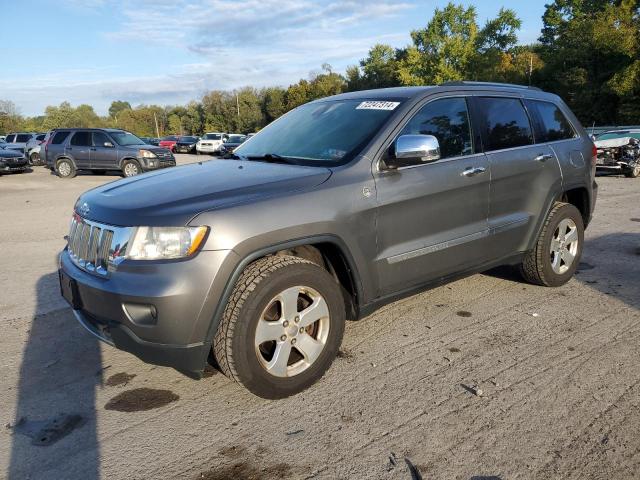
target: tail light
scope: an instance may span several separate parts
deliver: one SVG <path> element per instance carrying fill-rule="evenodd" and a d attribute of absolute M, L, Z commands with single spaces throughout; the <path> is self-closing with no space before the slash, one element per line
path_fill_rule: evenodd
<path fill-rule="evenodd" d="M 595 167 L 597 162 L 597 148 L 594 143 L 592 146 L 592 154 L 591 163 L 592 167 Z"/>

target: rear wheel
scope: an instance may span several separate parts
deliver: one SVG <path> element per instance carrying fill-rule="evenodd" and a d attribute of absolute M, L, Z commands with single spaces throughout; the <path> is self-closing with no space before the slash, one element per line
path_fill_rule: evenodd
<path fill-rule="evenodd" d="M 143 173 L 139 163 L 135 160 L 129 159 L 123 162 L 122 167 L 122 172 L 125 177 L 131 177 Z"/>
<path fill-rule="evenodd" d="M 56 171 L 57 175 L 61 178 L 72 178 L 76 176 L 76 169 L 73 163 L 68 159 L 64 158 L 60 159 L 56 162 Z"/>
<path fill-rule="evenodd" d="M 557 202 L 550 211 L 539 237 L 533 250 L 527 253 L 520 267 L 522 277 L 531 283 L 544 286 L 560 286 L 569 281 L 576 271 L 582 252 L 584 240 L 584 228 L 582 216 L 576 207 L 568 203 Z"/>
<path fill-rule="evenodd" d="M 214 339 L 213 346 L 216 361 L 223 373 L 245 387 L 257 396 L 272 399 L 283 398 L 301 392 L 322 377 L 335 357 L 343 336 L 345 320 L 344 302 L 338 283 L 325 269 L 305 259 L 291 256 L 269 256 L 250 264 L 241 275 L 227 305 Z"/>

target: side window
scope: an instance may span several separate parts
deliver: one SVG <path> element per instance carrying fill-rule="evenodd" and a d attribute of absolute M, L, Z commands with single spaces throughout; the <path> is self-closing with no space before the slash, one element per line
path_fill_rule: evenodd
<path fill-rule="evenodd" d="M 13 143 L 13 142 L 15 138 L 15 134 L 11 134 L 7 136 L 5 140 L 6 143 Z"/>
<path fill-rule="evenodd" d="M 91 132 L 79 131 L 74 134 L 71 140 L 70 144 L 74 146 L 91 146 Z"/>
<path fill-rule="evenodd" d="M 429 102 L 417 113 L 401 131 L 400 135 L 422 134 L 435 136 L 440 144 L 441 158 L 456 157 L 473 153 L 473 146 L 469 115 L 465 98 L 446 98 Z"/>
<path fill-rule="evenodd" d="M 43 141 L 47 135 L 43 134 L 41 135 L 36 136 L 36 140 L 41 141 Z"/>
<path fill-rule="evenodd" d="M 550 102 L 533 100 L 526 100 L 525 102 L 530 111 L 536 111 L 542 124 L 541 126 L 542 130 L 538 136 L 537 143 L 554 141 L 575 138 L 575 132 L 563 113 L 556 105 Z"/>
<path fill-rule="evenodd" d="M 479 97 L 477 101 L 485 126 L 484 138 L 485 144 L 485 151 L 490 151 L 529 145 L 533 143 L 533 137 L 531 125 L 527 114 L 520 100 L 515 98 Z"/>
<path fill-rule="evenodd" d="M 58 131 L 60 132 L 56 132 L 51 142 L 51 144 L 59 144 L 63 143 L 68 136 L 70 132 L 66 131 Z"/>
<path fill-rule="evenodd" d="M 104 133 L 102 132 L 93 132 L 93 146 L 100 147 L 104 147 L 105 142 L 113 143 L 109 137 Z"/>
<path fill-rule="evenodd" d="M 31 138 L 31 135 L 27 134 L 18 134 L 16 138 L 16 143 L 24 143 L 28 142 Z"/>

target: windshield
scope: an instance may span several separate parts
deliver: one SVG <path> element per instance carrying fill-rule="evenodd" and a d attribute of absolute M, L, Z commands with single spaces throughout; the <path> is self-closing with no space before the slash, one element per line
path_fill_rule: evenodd
<path fill-rule="evenodd" d="M 109 132 L 111 136 L 117 144 L 122 146 L 137 145 L 142 145 L 146 143 L 136 136 L 128 132 L 120 131 L 118 132 Z"/>
<path fill-rule="evenodd" d="M 224 142 L 227 143 L 240 143 L 242 142 L 247 138 L 243 135 L 230 135 L 226 141 Z"/>
<path fill-rule="evenodd" d="M 610 132 L 604 133 L 596 137 L 597 140 L 604 140 L 621 138 L 630 137 L 640 139 L 640 131 L 637 132 L 633 131 L 620 131 L 616 132 Z"/>
<path fill-rule="evenodd" d="M 167 136 L 161 139 L 164 141 L 177 141 L 178 137 L 174 136 Z"/>
<path fill-rule="evenodd" d="M 186 136 L 184 137 L 180 137 L 179 141 L 185 143 L 193 143 L 197 142 L 197 138 L 195 137 L 190 136 Z"/>
<path fill-rule="evenodd" d="M 222 136 L 220 135 L 222 134 L 205 134 L 203 138 L 203 139 L 208 140 L 220 140 Z"/>
<path fill-rule="evenodd" d="M 268 154 L 302 160 L 302 164 L 338 165 L 350 161 L 376 134 L 391 115 L 400 102 L 392 101 L 364 101 L 360 99 L 340 100 L 306 104 L 291 111 L 262 130 L 235 151 L 237 155 L 248 157 L 261 157 Z"/>

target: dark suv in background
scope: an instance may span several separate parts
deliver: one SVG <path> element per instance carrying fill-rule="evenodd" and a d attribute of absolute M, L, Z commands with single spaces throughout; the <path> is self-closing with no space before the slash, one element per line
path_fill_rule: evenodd
<path fill-rule="evenodd" d="M 175 158 L 169 150 L 148 144 L 136 136 L 127 131 L 116 129 L 58 129 L 51 132 L 46 142 L 42 145 L 40 154 L 46 159 L 47 166 L 63 178 L 71 178 L 75 176 L 78 170 L 86 170 L 98 173 L 103 173 L 108 170 L 120 170 L 126 178 L 147 171 L 176 166 Z"/>
<path fill-rule="evenodd" d="M 577 269 L 596 199 L 594 144 L 561 98 L 535 89 L 510 85 L 459 82 L 432 87 L 409 87 L 353 92 L 317 100 L 288 112 L 232 152 L 228 161 L 202 162 L 136 179 L 125 179 L 92 189 L 81 196 L 75 206 L 66 248 L 60 255 L 60 286 L 79 321 L 98 338 L 149 361 L 201 376 L 210 352 L 221 371 L 259 396 L 276 399 L 297 393 L 318 380 L 332 363 L 342 339 L 346 319 L 360 319 L 386 303 L 434 285 L 501 265 L 516 265 L 526 281 L 553 288 L 569 281 Z M 393 351 L 379 353 L 392 361 Z"/>

